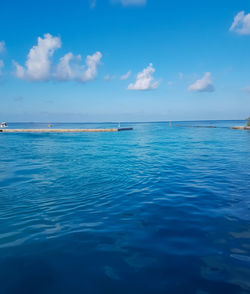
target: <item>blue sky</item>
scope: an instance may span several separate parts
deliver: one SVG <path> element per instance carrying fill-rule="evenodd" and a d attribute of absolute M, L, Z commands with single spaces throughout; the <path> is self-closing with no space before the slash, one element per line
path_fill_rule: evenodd
<path fill-rule="evenodd" d="M 1 2 L 0 33 L 0 121 L 142 121 L 220 119 L 243 119 L 250 115 L 250 1 L 211 1 L 123 0 L 90 0 L 58 1 L 54 0 L 22 1 L 9 0 Z"/>

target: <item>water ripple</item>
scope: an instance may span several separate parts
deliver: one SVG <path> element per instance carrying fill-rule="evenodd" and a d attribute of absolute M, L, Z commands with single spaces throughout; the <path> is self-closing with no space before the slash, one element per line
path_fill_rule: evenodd
<path fill-rule="evenodd" d="M 138 124 L 133 125 L 134 132 L 83 134 L 7 134 L 0 138 L 1 159 L 0 157 L 0 282 L 5 293 L 17 293 L 20 286 L 33 277 L 38 285 L 42 285 L 45 278 L 48 284 L 45 293 L 75 293 L 81 288 L 81 293 L 146 293 L 183 293 L 183 289 L 188 293 L 250 293 L 249 270 L 250 251 L 249 240 L 250 211 L 249 190 L 250 155 L 249 150 L 250 132 L 236 132 L 229 129 L 204 129 L 177 127 L 169 128 L 166 123 Z M 8 283 L 7 275 L 12 275 L 12 284 Z M 217 122 L 219 127 L 226 122 Z"/>

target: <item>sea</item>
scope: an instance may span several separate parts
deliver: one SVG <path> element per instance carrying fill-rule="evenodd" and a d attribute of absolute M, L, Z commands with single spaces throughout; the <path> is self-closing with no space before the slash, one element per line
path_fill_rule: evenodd
<path fill-rule="evenodd" d="M 132 127 L 133 131 L 98 133 L 0 133 L 0 294 L 6 294 L 137 294 L 187 294 L 250 293 L 250 131 L 230 129 L 234 125 L 244 125 L 247 121 L 195 121 L 182 122 L 121 123 L 121 127 Z M 117 127 L 118 123 L 52 123 L 52 128 L 104 128 Z M 46 128 L 49 123 L 9 123 L 7 128 Z"/>

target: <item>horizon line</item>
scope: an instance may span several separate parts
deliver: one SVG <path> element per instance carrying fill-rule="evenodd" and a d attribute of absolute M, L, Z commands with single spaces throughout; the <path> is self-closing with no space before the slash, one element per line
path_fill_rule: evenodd
<path fill-rule="evenodd" d="M 83 122 L 85 121 L 80 122 L 72 121 L 73 122 L 59 121 L 10 121 L 7 123 L 39 123 L 43 124 L 50 123 L 65 123 L 78 124 L 82 123 L 87 124 L 93 124 L 100 123 L 98 124 L 116 123 L 159 123 L 179 122 L 198 122 L 205 121 L 203 122 L 210 121 L 244 121 L 248 119 L 246 118 L 244 119 L 210 119 L 192 120 L 167 120 L 161 121 L 163 120 L 157 121 L 94 121 L 88 122 L 90 121 Z"/>

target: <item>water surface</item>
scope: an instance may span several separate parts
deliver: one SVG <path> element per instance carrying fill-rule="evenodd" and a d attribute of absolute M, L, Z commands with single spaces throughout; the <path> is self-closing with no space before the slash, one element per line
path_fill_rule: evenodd
<path fill-rule="evenodd" d="M 134 127 L 134 131 L 114 133 L 46 133 L 0 134 L 0 294 L 33 293 L 105 293 L 110 294 L 131 293 L 195 293 L 199 294 L 214 293 L 250 293 L 250 131 L 230 130 L 231 125 L 242 125 L 246 122 L 224 121 L 176 123 L 170 128 L 167 123 L 129 123 L 120 125 Z M 52 124 L 56 128 L 93 128 L 116 127 L 118 124 Z M 46 124 L 10 124 L 9 128 L 46 128 Z M 195 125 L 211 125 L 219 127 L 214 129 L 185 127 Z"/>

